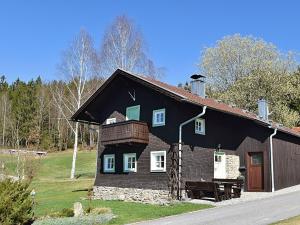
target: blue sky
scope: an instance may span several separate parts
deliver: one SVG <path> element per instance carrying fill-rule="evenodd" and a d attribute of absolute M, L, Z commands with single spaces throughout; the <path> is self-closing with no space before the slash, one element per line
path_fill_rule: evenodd
<path fill-rule="evenodd" d="M 114 0 L 106 1 L 72 0 L 25 1 L 1 0 L 0 5 L 0 74 L 4 74 L 10 82 L 18 77 L 27 81 L 40 75 L 46 80 L 57 79 L 57 65 L 60 61 L 62 52 L 81 28 L 85 28 L 93 37 L 97 48 L 99 49 L 103 33 L 108 25 L 119 15 L 125 14 L 132 19 L 143 33 L 147 43 L 149 55 L 157 65 L 166 68 L 166 76 L 162 79 L 168 83 L 175 84 L 188 80 L 190 74 L 197 72 L 197 63 L 200 57 L 201 50 L 205 47 L 213 46 L 215 42 L 224 36 L 239 33 L 243 35 L 252 35 L 273 43 L 283 52 L 290 50 L 300 52 L 300 40 L 299 17 L 300 1 L 255 1 L 228 0 L 220 1 L 197 1 L 187 0 L 183 1 L 143 0 Z"/>

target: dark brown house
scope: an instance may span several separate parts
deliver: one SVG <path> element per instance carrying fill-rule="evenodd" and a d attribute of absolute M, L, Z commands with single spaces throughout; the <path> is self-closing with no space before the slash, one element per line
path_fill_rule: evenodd
<path fill-rule="evenodd" d="M 194 80 L 191 83 L 191 92 L 148 78 L 132 74 L 118 69 L 87 101 L 72 117 L 71 120 L 99 125 L 99 138 L 97 172 L 94 187 L 95 197 L 107 199 L 126 199 L 150 202 L 157 201 L 168 197 L 169 190 L 174 188 L 174 180 L 180 180 L 181 188 L 185 180 L 210 180 L 214 178 L 235 178 L 241 174 L 245 176 L 245 191 L 272 191 L 295 185 L 300 183 L 300 133 L 279 125 L 268 120 L 268 110 L 267 103 L 263 100 L 259 101 L 259 115 L 223 103 L 205 96 L 205 83 L 201 76 L 193 76 Z"/>

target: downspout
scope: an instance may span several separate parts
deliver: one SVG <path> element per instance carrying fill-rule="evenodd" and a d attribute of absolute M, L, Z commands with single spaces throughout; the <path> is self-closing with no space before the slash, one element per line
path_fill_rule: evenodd
<path fill-rule="evenodd" d="M 274 131 L 270 136 L 270 157 L 271 173 L 271 191 L 273 192 L 275 191 L 274 178 L 274 167 L 273 152 L 273 138 L 277 133 L 277 128 L 274 128 L 271 126 L 268 127 L 274 129 Z"/>
<path fill-rule="evenodd" d="M 203 106 L 203 109 L 201 113 L 194 117 L 180 124 L 179 129 L 179 152 L 178 171 L 178 183 L 179 195 L 179 199 L 183 198 L 182 197 L 181 183 L 182 171 L 182 127 L 187 124 L 193 121 L 202 116 L 206 113 L 206 110 L 207 106 Z"/>

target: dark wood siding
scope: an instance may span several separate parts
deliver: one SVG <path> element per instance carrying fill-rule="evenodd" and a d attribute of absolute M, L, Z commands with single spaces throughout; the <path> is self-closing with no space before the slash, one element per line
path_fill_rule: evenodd
<path fill-rule="evenodd" d="M 170 158 L 168 154 L 170 146 L 158 138 L 152 135 L 150 135 L 149 145 L 139 145 L 141 146 L 133 145 L 123 145 L 108 147 L 100 146 L 98 162 L 98 171 L 97 176 L 95 181 L 95 185 L 102 186 L 106 186 L 136 188 L 163 189 L 168 189 L 168 180 L 167 173 L 163 172 L 150 172 L 150 151 L 158 151 L 165 150 L 167 153 L 167 169 L 170 163 Z M 137 173 L 127 173 L 123 172 L 123 153 L 136 153 L 137 157 Z M 115 158 L 116 164 L 115 173 L 112 174 L 103 172 L 103 166 L 102 166 L 104 154 L 115 154 Z"/>
<path fill-rule="evenodd" d="M 202 111 L 202 107 L 187 103 L 179 102 L 156 91 L 137 83 L 134 81 L 124 77 L 117 77 L 104 91 L 101 98 L 96 98 L 87 108 L 88 113 L 82 119 L 89 120 L 92 116 L 94 121 L 103 124 L 107 118 L 116 117 L 118 121 L 125 121 L 126 107 L 140 105 L 140 120 L 148 124 L 149 132 L 149 144 L 136 146 L 126 144 L 117 146 L 105 147 L 101 145 L 99 149 L 98 171 L 95 185 L 142 188 L 167 189 L 168 176 L 167 173 L 150 173 L 150 152 L 160 150 L 169 150 L 171 145 L 178 142 L 178 131 L 180 123 L 185 121 L 198 114 Z M 200 180 L 201 178 L 207 180 L 213 178 L 214 168 L 214 151 L 220 143 L 222 150 L 229 154 L 237 154 L 240 158 L 240 165 L 247 167 L 247 163 L 244 157 L 250 152 L 263 152 L 264 162 L 264 191 L 270 191 L 269 136 L 273 131 L 252 121 L 231 115 L 209 109 L 203 117 L 206 125 L 206 135 L 195 134 L 193 122 L 187 125 L 183 129 L 183 155 L 182 159 L 184 180 Z M 274 142 L 274 152 L 276 152 L 275 175 L 277 180 L 276 187 L 281 188 L 300 183 L 300 176 L 294 171 L 299 171 L 300 157 L 295 153 L 295 149 L 299 149 L 299 139 L 291 140 L 287 137 L 277 136 Z M 137 169 L 137 173 L 123 173 L 123 153 L 137 153 L 138 158 Z M 103 154 L 109 154 L 113 152 L 116 156 L 116 172 L 113 174 L 103 174 L 101 162 Z M 166 108 L 166 125 L 159 127 L 152 127 L 152 112 L 157 109 Z M 136 98 L 134 102 L 127 92 L 135 92 Z M 170 164 L 170 158 L 167 154 L 167 171 Z M 286 164 L 291 162 L 293 166 Z M 291 158 L 284 154 L 289 154 Z M 289 173 L 288 177 L 285 173 Z"/>
<path fill-rule="evenodd" d="M 273 140 L 274 162 L 274 174 L 275 190 L 281 189 L 287 187 L 295 185 L 300 184 L 300 142 L 299 138 L 292 137 L 281 132 L 278 132 L 278 134 L 274 136 Z"/>

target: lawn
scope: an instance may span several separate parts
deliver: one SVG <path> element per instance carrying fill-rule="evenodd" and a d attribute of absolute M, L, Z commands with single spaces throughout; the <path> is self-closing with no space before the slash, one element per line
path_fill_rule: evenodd
<path fill-rule="evenodd" d="M 299 225 L 300 223 L 300 216 L 295 216 L 297 217 L 293 217 L 286 220 L 283 220 L 273 224 L 274 225 Z"/>
<path fill-rule="evenodd" d="M 72 157 L 72 151 L 65 151 L 67 152 L 50 153 L 43 159 L 35 159 L 39 161 L 39 167 L 38 172 L 30 187 L 36 191 L 36 199 L 35 216 L 44 216 L 52 212 L 59 211 L 64 208 L 72 208 L 74 202 L 78 201 L 82 203 L 84 207 L 88 207 L 90 205 L 96 207 L 109 207 L 117 217 L 110 222 L 110 224 L 122 224 L 144 220 L 153 219 L 165 216 L 173 215 L 212 207 L 208 205 L 204 205 L 185 203 L 180 203 L 168 206 L 161 206 L 136 203 L 131 203 L 119 201 L 110 201 L 94 200 L 92 201 L 86 200 L 88 189 L 93 186 L 96 164 L 96 151 L 80 151 L 78 155 L 76 167 L 77 180 L 69 180 Z M 8 166 L 7 170 L 12 173 L 14 172 L 15 160 L 13 157 L 1 154 L 0 155 L 0 161 L 8 161 Z"/>

